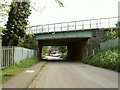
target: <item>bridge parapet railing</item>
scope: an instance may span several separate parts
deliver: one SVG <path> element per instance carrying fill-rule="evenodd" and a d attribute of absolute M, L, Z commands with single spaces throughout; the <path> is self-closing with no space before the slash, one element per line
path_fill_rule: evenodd
<path fill-rule="evenodd" d="M 74 21 L 68 22 L 56 23 L 52 24 L 40 25 L 28 27 L 26 33 L 29 34 L 46 33 L 54 32 L 72 31 L 83 30 L 88 30 L 88 29 L 90 30 L 95 29 L 108 28 L 112 28 L 116 27 L 116 25 L 118 21 L 119 18 L 120 20 L 120 17 L 109 17 L 111 18 L 107 18 L 93 19 L 86 20 Z"/>

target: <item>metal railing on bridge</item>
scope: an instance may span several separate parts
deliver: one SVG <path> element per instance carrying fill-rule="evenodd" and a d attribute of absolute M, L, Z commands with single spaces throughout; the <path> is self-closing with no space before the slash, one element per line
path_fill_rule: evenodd
<path fill-rule="evenodd" d="M 118 18 L 120 21 L 120 17 L 110 17 L 108 18 L 93 19 L 85 20 L 75 21 L 65 22 L 50 24 L 43 25 L 39 25 L 35 26 L 27 27 L 27 29 L 26 33 L 29 34 L 46 33 L 48 33 L 53 32 L 53 33 L 57 32 L 70 31 L 85 30 L 102 29 L 100 28 L 115 28 L 117 23 L 118 23 Z"/>

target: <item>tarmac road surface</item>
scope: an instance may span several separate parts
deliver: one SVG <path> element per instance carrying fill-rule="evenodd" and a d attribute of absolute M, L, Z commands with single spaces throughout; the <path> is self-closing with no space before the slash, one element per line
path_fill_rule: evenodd
<path fill-rule="evenodd" d="M 38 75 L 33 81 L 30 85 L 29 88 L 118 88 L 118 73 L 110 70 L 105 69 L 92 66 L 80 63 L 81 62 L 75 62 L 59 61 L 51 61 L 53 62 L 48 61 L 48 63 L 46 65 Z"/>

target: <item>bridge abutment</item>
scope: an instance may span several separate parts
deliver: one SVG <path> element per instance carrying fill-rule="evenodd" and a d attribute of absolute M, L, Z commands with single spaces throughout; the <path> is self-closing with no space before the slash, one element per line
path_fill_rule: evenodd
<path fill-rule="evenodd" d="M 71 61 L 82 61 L 87 59 L 88 54 L 88 50 L 87 46 L 88 44 L 88 40 L 84 41 L 83 41 L 77 44 L 73 45 L 69 45 L 68 48 L 68 60 Z"/>
<path fill-rule="evenodd" d="M 38 51 L 38 58 L 40 62 L 42 59 L 42 47 L 43 47 L 40 41 L 38 41 L 38 48 L 39 46 Z"/>

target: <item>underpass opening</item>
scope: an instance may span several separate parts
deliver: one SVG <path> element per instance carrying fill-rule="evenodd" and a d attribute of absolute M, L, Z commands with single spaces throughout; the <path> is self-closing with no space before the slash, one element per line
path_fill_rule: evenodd
<path fill-rule="evenodd" d="M 67 46 L 43 46 L 42 49 L 42 60 L 53 61 L 66 61 L 67 51 Z"/>
<path fill-rule="evenodd" d="M 45 46 L 46 47 L 50 47 L 48 48 L 53 47 L 54 47 L 54 50 L 56 46 L 57 48 L 60 47 L 66 47 L 66 58 L 63 60 L 74 61 L 82 61 L 87 59 L 88 53 L 88 39 L 90 38 L 71 38 L 69 39 L 58 39 L 44 40 L 40 40 L 38 41 L 39 49 L 39 60 L 48 60 L 44 58 L 43 58 L 42 54 L 43 54 Z M 49 55 L 48 57 L 50 56 L 49 52 L 47 52 L 47 55 Z M 53 56 L 55 55 L 57 54 L 53 54 Z"/>

